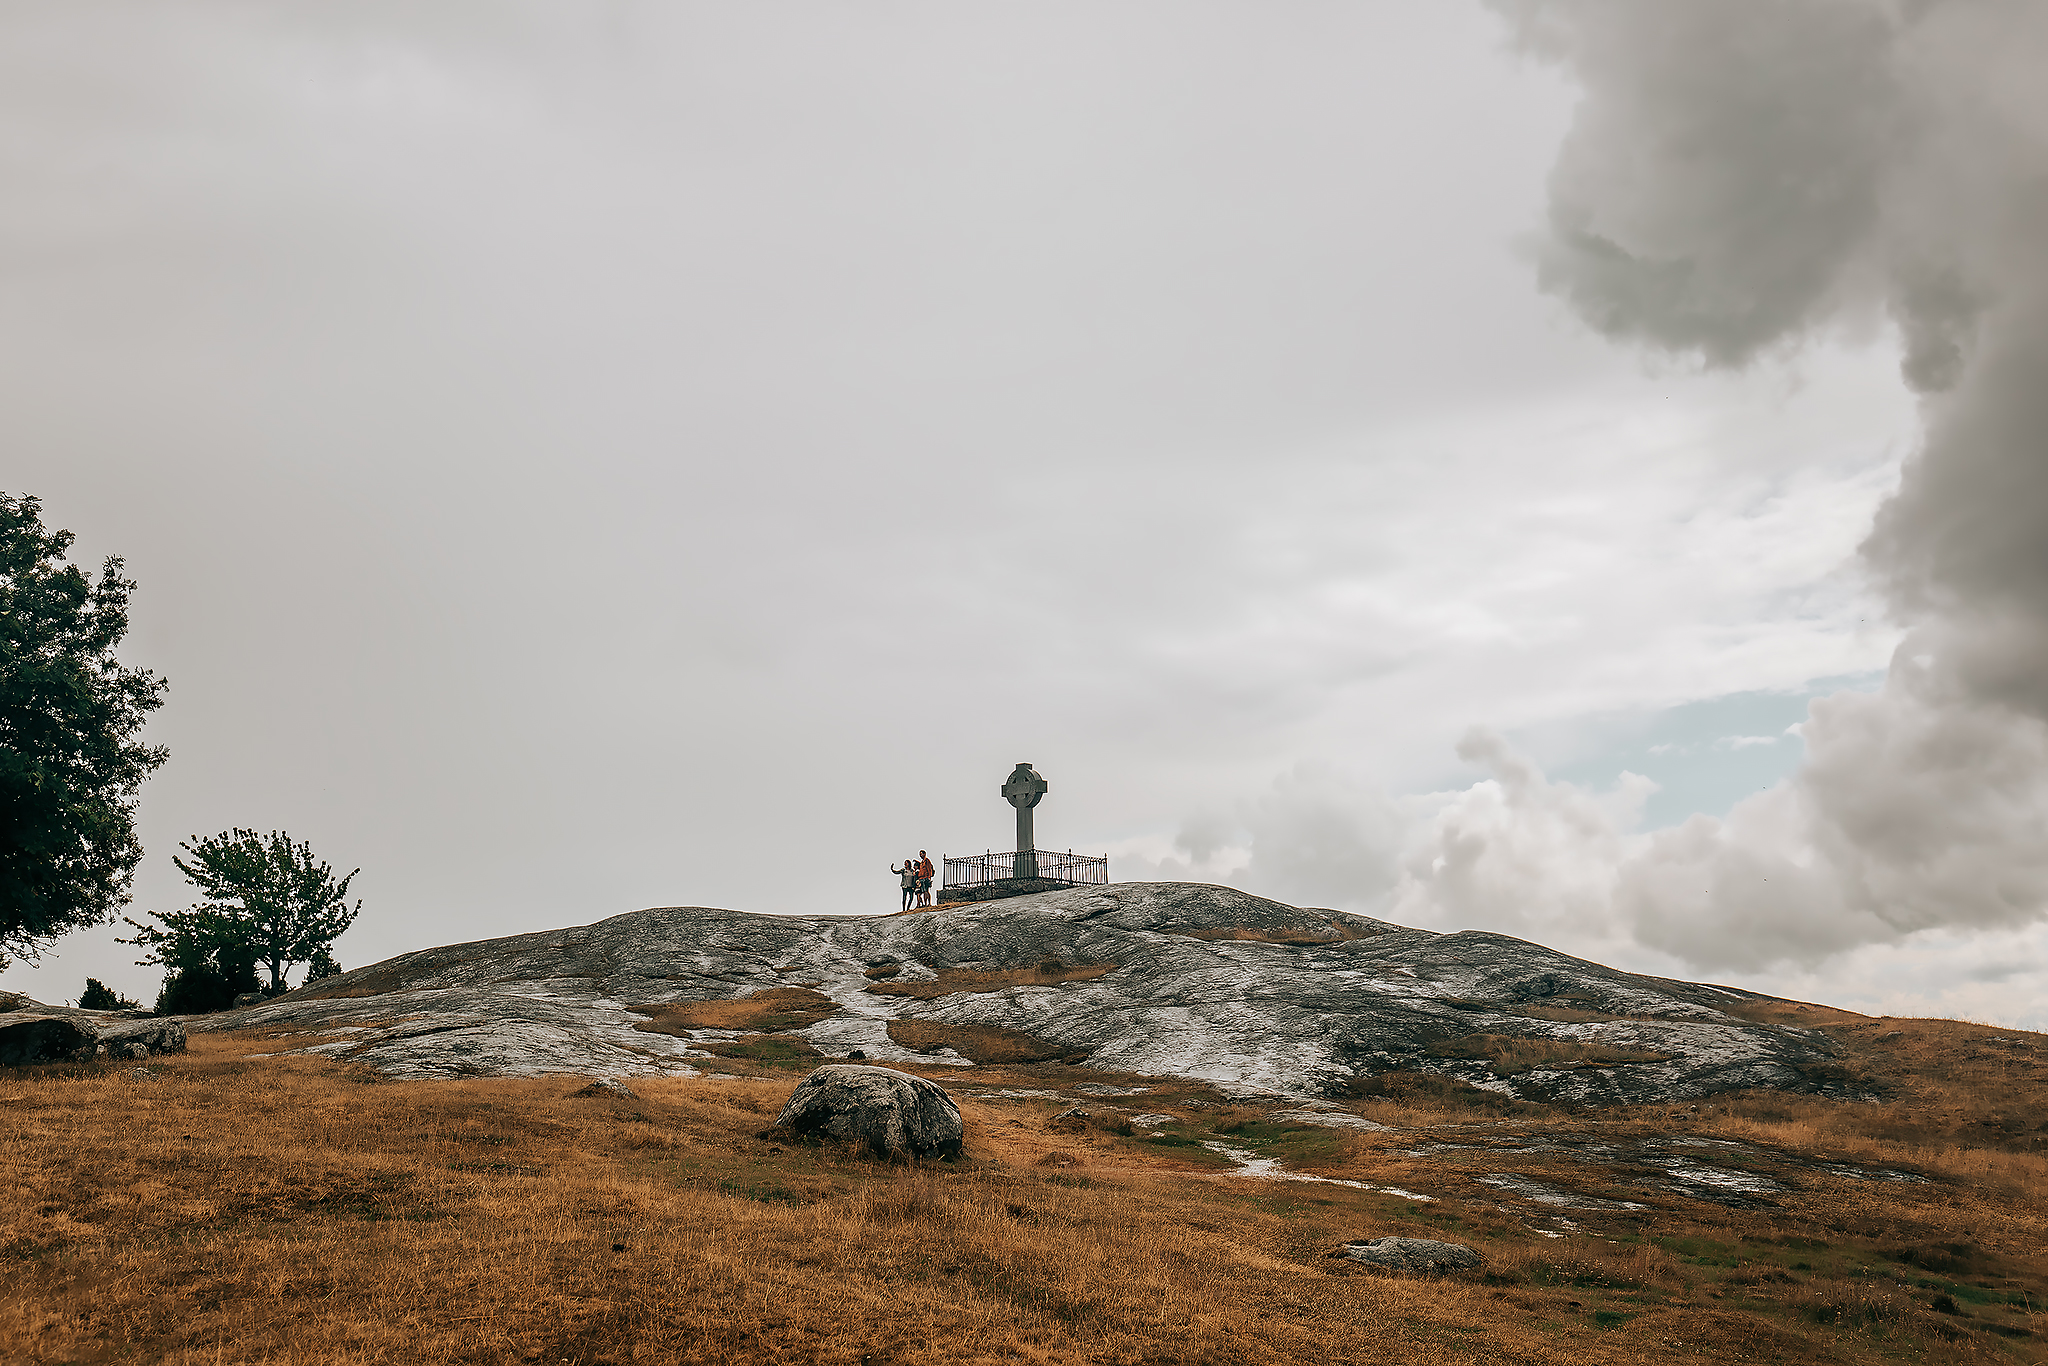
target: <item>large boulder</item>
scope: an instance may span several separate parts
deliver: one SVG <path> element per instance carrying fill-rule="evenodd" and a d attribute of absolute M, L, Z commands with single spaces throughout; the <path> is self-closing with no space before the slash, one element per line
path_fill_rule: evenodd
<path fill-rule="evenodd" d="M 774 1126 L 800 1135 L 832 1137 L 879 1156 L 952 1159 L 960 1153 L 964 1126 L 958 1109 L 948 1094 L 933 1082 L 885 1067 L 858 1065 L 829 1065 L 818 1068 L 800 1084 L 778 1116 Z"/>
<path fill-rule="evenodd" d="M 82 1055 L 91 1056 L 98 1039 L 95 1027 L 84 1017 L 43 1015 L 22 1012 L 0 1015 L 0 1066 L 71 1060 Z"/>
<path fill-rule="evenodd" d="M 98 1045 L 108 1057 L 142 1057 L 186 1051 L 187 1039 L 184 1025 L 175 1018 L 140 1018 L 106 1023 L 98 1026 Z"/>
<path fill-rule="evenodd" d="M 0 1066 L 50 1062 L 137 1059 L 186 1049 L 186 1035 L 183 1025 L 175 1019 L 145 1018 L 100 1019 L 81 1012 L 60 1013 L 14 1012 L 0 1015 Z"/>
<path fill-rule="evenodd" d="M 1432 1240 L 1396 1237 L 1384 1237 L 1374 1240 L 1349 1243 L 1332 1255 L 1391 1270 L 1430 1274 L 1467 1269 L 1478 1266 L 1482 1260 L 1477 1252 L 1465 1245 Z"/>

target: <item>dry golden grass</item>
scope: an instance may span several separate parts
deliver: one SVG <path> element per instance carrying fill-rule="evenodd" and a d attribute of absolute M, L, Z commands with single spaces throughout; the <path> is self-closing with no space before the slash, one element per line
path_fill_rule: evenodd
<path fill-rule="evenodd" d="M 1053 1044 L 1023 1031 L 984 1025 L 953 1025 L 931 1020 L 905 1019 L 889 1021 L 886 1029 L 891 1040 L 905 1048 L 927 1053 L 946 1047 L 977 1064 L 1038 1062 L 1072 1056 L 1085 1058 L 1085 1049 L 1078 1052 L 1070 1045 Z"/>
<path fill-rule="evenodd" d="M 0 1070 L 0 1360 L 10 1363 L 831 1362 L 1263 1362 L 1522 1363 L 2043 1361 L 2043 1338 L 2031 1337 L 2048 1267 L 2048 1196 L 2033 1134 L 1986 1122 L 2044 1099 L 2028 1057 L 1974 1025 L 1886 1021 L 1839 1025 L 1849 1064 L 1894 1077 L 1895 1096 L 1877 1105 L 1766 1095 L 1590 1115 L 1525 1105 L 1494 1113 L 1455 1090 L 1392 1087 L 1354 1108 L 1401 1132 L 1368 1133 L 1306 1126 L 1187 1082 L 1153 1079 L 1129 1101 L 1088 1099 L 1089 1121 L 1053 1123 L 1069 1099 L 963 1100 L 968 1158 L 956 1164 L 893 1167 L 760 1136 L 797 1077 L 743 1060 L 727 1076 L 634 1080 L 638 1101 L 577 1096 L 579 1078 L 388 1083 L 322 1060 L 243 1057 L 272 1047 L 253 1037 L 204 1036 L 140 1081 L 122 1067 Z M 1908 1186 L 1808 1172 L 1769 1204 L 1733 1209 L 1661 1193 L 1647 1210 L 1569 1210 L 1580 1231 L 1549 1239 L 1556 1210 L 1518 1204 L 1480 1178 L 1503 1170 L 1592 1197 L 1625 1197 L 1644 1173 L 1573 1149 L 1678 1133 L 1744 1140 L 1789 1170 L 1810 1158 L 1912 1166 L 1935 1180 Z M 1452 1238 L 1482 1251 L 1480 1271 L 1438 1281 L 1391 1277 L 1327 1255 L 1343 1242 L 1386 1234 Z M 1279 1158 L 1292 1170 L 1435 1195 L 1426 1205 L 1372 1188 L 1245 1180 L 1200 1142 L 1210 1138 Z M 1102 1074 L 1048 1063 L 930 1073 L 951 1087 L 1065 1088 Z M 1180 1117 L 1157 1139 L 1133 1129 L 1120 1103 Z"/>
<path fill-rule="evenodd" d="M 763 989 L 737 999 L 629 1006 L 630 1010 L 653 1017 L 648 1022 L 635 1027 L 644 1031 L 688 1036 L 689 1030 L 706 1029 L 771 1031 L 801 1029 L 822 1020 L 841 1008 L 830 996 L 801 986 Z"/>

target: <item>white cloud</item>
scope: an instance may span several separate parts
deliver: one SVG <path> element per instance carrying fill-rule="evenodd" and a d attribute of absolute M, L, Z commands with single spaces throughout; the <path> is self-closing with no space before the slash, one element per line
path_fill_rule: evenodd
<path fill-rule="evenodd" d="M 1734 984 L 1799 1000 L 1819 1000 L 1872 1015 L 1959 1018 L 2037 1031 L 2048 1031 L 2048 931 L 2037 925 L 2026 929 L 1993 931 L 1936 929 L 1919 932 L 1897 942 L 1863 946 L 1833 958 L 1819 971 L 1784 970 L 1736 977 Z"/>
<path fill-rule="evenodd" d="M 1615 862 L 1613 916 L 1644 944 L 1705 968 L 1812 964 L 1937 933 L 2020 933 L 2048 912 L 2048 529 L 2048 476 L 2038 456 L 2048 425 L 2048 246 L 2033 188 L 2048 172 L 2048 9 L 2001 0 L 1898 7 L 1878 0 L 1501 0 L 1529 46 L 1571 72 L 1585 94 L 1552 175 L 1548 229 L 1538 250 L 1541 281 L 1602 332 L 1731 368 L 1790 353 L 1814 336 L 1891 315 L 1903 334 L 1902 378 L 1925 397 L 1926 439 L 1863 548 L 1907 634 L 1881 692 L 1819 701 L 1800 730 L 1808 757 L 1794 778 L 1716 818 L 1703 815 L 1640 840 Z M 1588 887 L 1583 840 L 1532 836 L 1531 876 L 1557 886 Z"/>
<path fill-rule="evenodd" d="M 1459 746 L 1460 757 L 1491 769 L 1492 776 L 1461 790 L 1403 800 L 1392 822 L 1384 799 L 1325 782 L 1312 805 L 1289 800 L 1302 792 L 1298 778 L 1283 782 L 1261 808 L 1269 820 L 1251 832 L 1244 880 L 1262 889 L 1314 878 L 1331 865 L 1398 869 L 1391 887 L 1372 875 L 1325 880 L 1337 904 L 1436 929 L 1481 928 L 1546 942 L 1586 956 L 1648 968 L 1815 982 L 1821 965 L 1853 961 L 1861 950 L 1936 942 L 1967 945 L 1970 933 L 2037 934 L 2048 886 L 2048 725 L 2020 716 L 1991 717 L 1897 694 L 1906 677 L 1896 668 L 1884 694 L 1843 693 L 1815 702 L 1807 729 L 1809 759 L 1794 778 L 1737 804 L 1725 818 L 1697 814 L 1677 827 L 1651 831 L 1636 828 L 1655 783 L 1627 772 L 1606 791 L 1555 781 L 1495 736 L 1476 731 Z"/>

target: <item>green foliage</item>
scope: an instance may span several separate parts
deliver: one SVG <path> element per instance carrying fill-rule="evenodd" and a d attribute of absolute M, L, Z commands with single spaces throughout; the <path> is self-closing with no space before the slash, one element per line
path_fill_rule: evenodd
<path fill-rule="evenodd" d="M 322 945 L 315 948 L 308 962 L 308 969 L 305 980 L 309 983 L 340 975 L 344 970 L 341 964 L 332 957 L 328 946 Z"/>
<path fill-rule="evenodd" d="M 137 1002 L 119 995 L 95 978 L 88 977 L 78 1002 L 79 1008 L 94 1010 L 132 1010 L 140 1008 Z"/>
<path fill-rule="evenodd" d="M 169 968 L 154 1008 L 161 1014 L 199 1014 L 229 1009 L 238 995 L 260 989 L 256 971 L 256 950 L 236 937 L 233 926 L 220 922 L 186 921 L 179 935 L 165 939 L 155 960 Z"/>
<path fill-rule="evenodd" d="M 191 858 L 175 857 L 174 864 L 207 898 L 187 910 L 153 913 L 159 926 L 128 920 L 138 934 L 125 942 L 151 950 L 140 962 L 165 964 L 177 975 L 192 973 L 239 981 L 242 954 L 269 971 L 268 995 L 283 993 L 289 968 L 300 963 L 320 966 L 322 976 L 340 971 L 330 955 L 332 942 L 350 927 L 360 910 L 360 901 L 350 907 L 346 897 L 356 870 L 337 879 L 330 864 L 316 858 L 306 842 L 295 843 L 284 831 L 265 836 L 241 828 L 185 842 L 179 847 Z M 237 990 L 256 990 L 254 982 Z"/>
<path fill-rule="evenodd" d="M 127 902 L 142 848 L 134 830 L 135 796 L 141 783 L 168 758 L 164 747 L 143 745 L 136 737 L 149 712 L 161 706 L 167 683 L 149 672 L 120 666 L 113 654 L 128 630 L 127 606 L 136 584 L 122 575 L 123 560 L 110 556 L 97 583 L 63 559 L 74 536 L 42 527 L 38 499 L 0 494 L 0 948 L 33 957 L 42 944 L 72 930 L 106 922 Z"/>

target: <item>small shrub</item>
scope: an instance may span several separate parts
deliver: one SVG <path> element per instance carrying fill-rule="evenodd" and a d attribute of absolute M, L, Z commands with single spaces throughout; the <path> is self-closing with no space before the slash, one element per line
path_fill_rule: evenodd
<path fill-rule="evenodd" d="M 238 995 L 260 989 L 256 972 L 254 951 L 238 945 L 223 945 L 212 950 L 203 958 L 167 975 L 155 1005 L 159 1014 L 192 1014 L 211 1013 L 229 1009 Z"/>
<path fill-rule="evenodd" d="M 91 1010 L 134 1010 L 140 1008 L 136 1001 L 119 995 L 95 978 L 88 977 L 78 1003 L 80 1008 Z"/>

